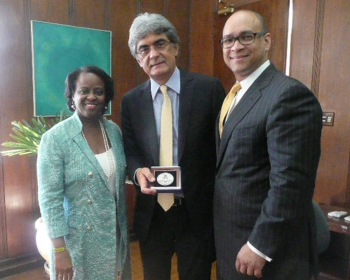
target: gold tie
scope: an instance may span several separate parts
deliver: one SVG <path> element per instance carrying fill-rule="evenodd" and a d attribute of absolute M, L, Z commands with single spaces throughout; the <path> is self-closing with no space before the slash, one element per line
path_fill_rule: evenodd
<path fill-rule="evenodd" d="M 170 97 L 167 91 L 167 86 L 164 85 L 160 87 L 163 94 L 164 98 L 161 115 L 161 122 L 160 145 L 160 166 L 173 166 L 173 124 L 172 109 L 172 105 Z M 174 203 L 174 193 L 158 193 L 158 202 L 165 211 L 169 210 Z"/>
<path fill-rule="evenodd" d="M 237 93 L 241 88 L 241 87 L 240 83 L 235 83 L 235 84 L 227 95 L 222 105 L 219 122 L 219 126 L 220 138 L 222 137 L 222 134 L 226 116 L 227 116 L 230 106 L 233 100 Z"/>

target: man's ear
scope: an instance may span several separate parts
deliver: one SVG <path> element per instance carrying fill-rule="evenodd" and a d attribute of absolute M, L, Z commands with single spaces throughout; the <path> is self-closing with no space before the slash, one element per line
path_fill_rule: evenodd
<path fill-rule="evenodd" d="M 269 33 L 268 32 L 265 36 L 265 41 L 266 45 L 265 50 L 268 51 L 270 50 L 271 44 L 271 34 Z"/>
<path fill-rule="evenodd" d="M 142 61 L 138 59 L 136 59 L 136 60 L 141 68 L 143 67 Z"/>

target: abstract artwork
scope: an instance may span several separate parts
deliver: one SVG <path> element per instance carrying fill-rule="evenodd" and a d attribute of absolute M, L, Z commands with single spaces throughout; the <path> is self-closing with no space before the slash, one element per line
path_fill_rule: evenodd
<path fill-rule="evenodd" d="M 99 67 L 104 70 L 107 74 L 111 75 L 111 45 L 112 35 L 111 31 L 93 29 L 36 21 L 31 21 L 32 39 L 33 82 L 34 94 L 34 116 L 57 116 L 63 111 L 69 112 L 66 103 L 66 99 L 64 95 L 65 85 L 65 80 L 68 74 L 79 67 L 89 65 L 94 65 Z M 105 115 L 110 115 L 111 110 L 110 105 Z"/>

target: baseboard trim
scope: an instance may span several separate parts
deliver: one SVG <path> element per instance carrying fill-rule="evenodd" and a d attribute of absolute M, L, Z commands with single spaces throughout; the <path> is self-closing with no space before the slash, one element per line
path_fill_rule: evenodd
<path fill-rule="evenodd" d="M 0 261 L 0 279 L 26 271 L 44 266 L 45 260 L 39 255 L 41 254 L 29 254 L 31 255 L 27 255 L 14 258 L 9 258 L 1 260 Z"/>

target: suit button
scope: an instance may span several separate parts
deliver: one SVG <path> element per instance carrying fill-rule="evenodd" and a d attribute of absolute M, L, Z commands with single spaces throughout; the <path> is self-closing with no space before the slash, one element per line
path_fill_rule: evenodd
<path fill-rule="evenodd" d="M 89 231 L 93 229 L 91 228 L 93 227 L 89 226 L 87 228 Z"/>
<path fill-rule="evenodd" d="M 92 200 L 89 199 L 87 202 L 88 204 L 92 204 Z"/>
<path fill-rule="evenodd" d="M 88 175 L 90 178 L 93 178 L 93 173 L 91 172 L 89 172 Z"/>

